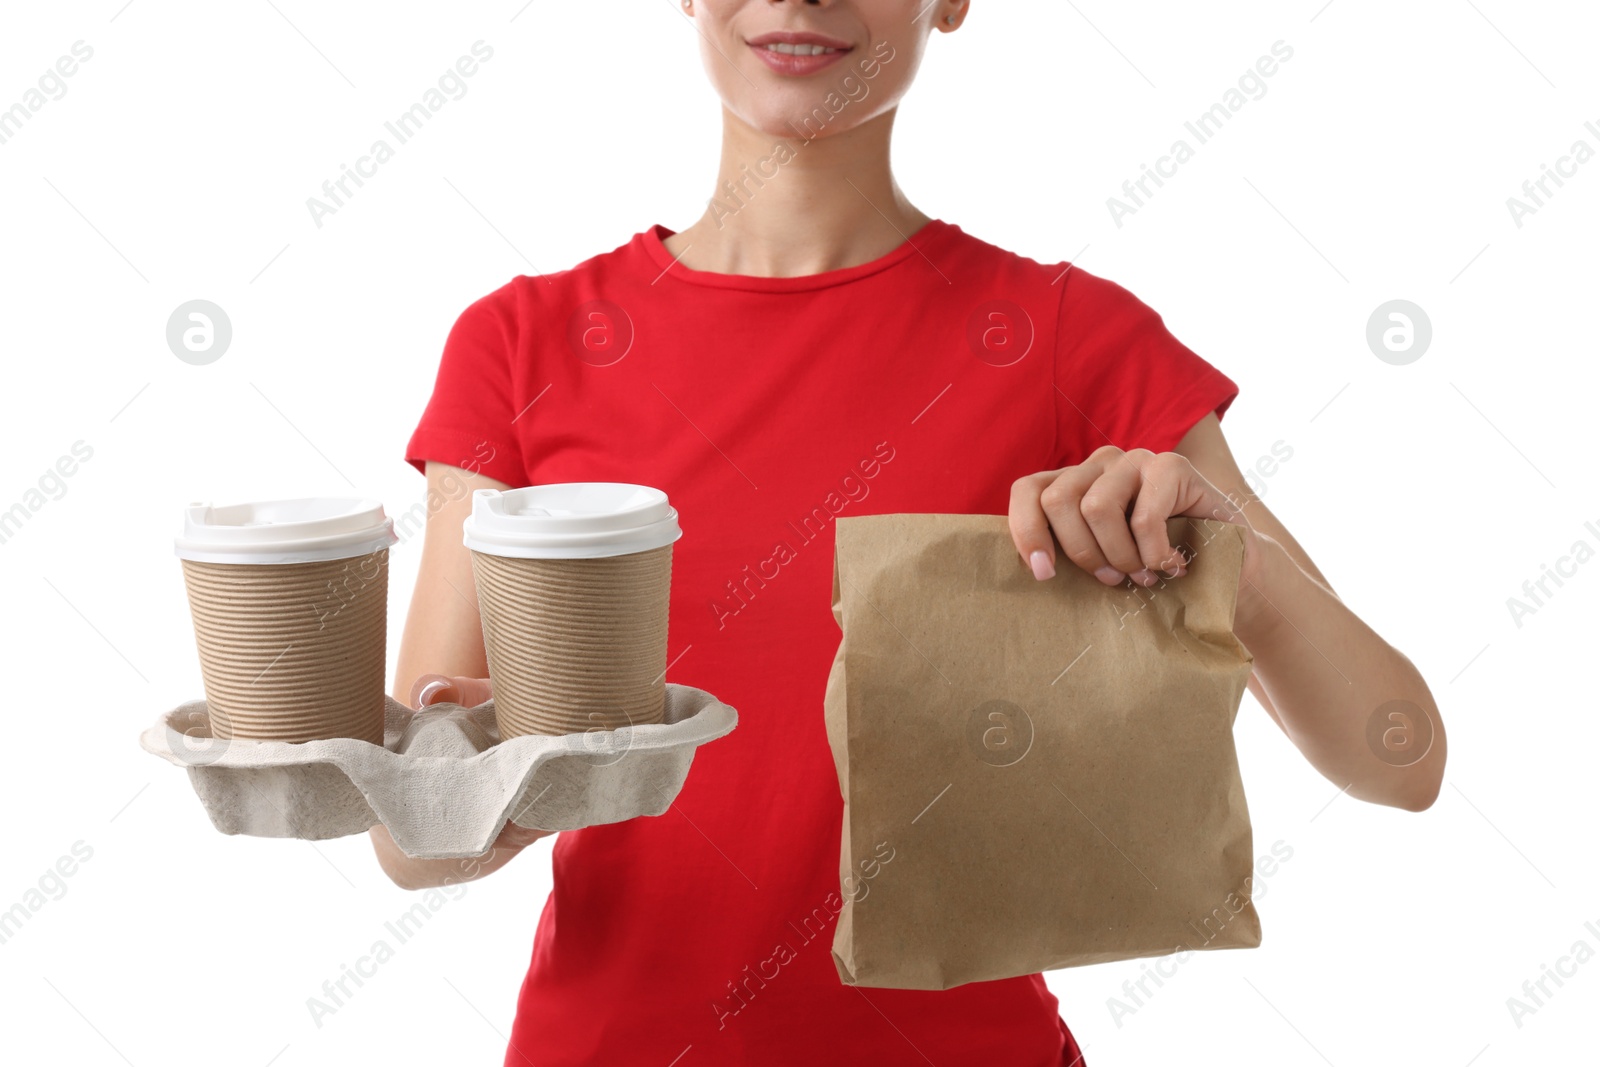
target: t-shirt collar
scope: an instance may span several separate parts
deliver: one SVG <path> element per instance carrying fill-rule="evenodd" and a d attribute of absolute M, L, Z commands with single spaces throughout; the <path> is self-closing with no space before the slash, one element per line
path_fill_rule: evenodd
<path fill-rule="evenodd" d="M 846 284 L 884 271 L 911 257 L 931 256 L 931 252 L 956 226 L 933 218 L 883 256 L 865 263 L 814 274 L 790 277 L 771 277 L 693 270 L 678 262 L 662 242 L 676 232 L 660 224 L 656 224 L 636 236 L 635 241 L 660 273 L 656 275 L 656 280 L 672 279 L 677 282 L 707 287 L 772 293 L 810 291 Z"/>

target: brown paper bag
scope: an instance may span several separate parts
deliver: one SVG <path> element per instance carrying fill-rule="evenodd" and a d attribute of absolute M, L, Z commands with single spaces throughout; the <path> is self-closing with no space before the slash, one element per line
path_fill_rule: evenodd
<path fill-rule="evenodd" d="M 841 857 L 841 911 L 832 950 L 845 984 L 933 990 L 1064 967 L 1201 949 L 1259 946 L 1260 922 L 1251 902 L 1252 834 L 1231 729 L 1253 661 L 1231 632 L 1244 542 L 1241 528 L 1216 520 L 1169 519 L 1170 542 L 1191 558 L 1186 576 L 1148 588 L 1106 587 L 1059 554 L 1056 577 L 1038 582 L 1019 559 L 1003 516 L 894 514 L 840 518 L 836 524 L 833 612 L 843 632 L 825 692 L 826 727 L 845 801 Z"/>

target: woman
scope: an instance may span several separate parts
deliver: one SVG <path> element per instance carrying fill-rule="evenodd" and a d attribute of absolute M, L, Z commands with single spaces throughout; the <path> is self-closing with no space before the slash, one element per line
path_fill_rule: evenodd
<path fill-rule="evenodd" d="M 1251 691 L 1315 768 L 1359 799 L 1420 811 L 1436 798 L 1446 752 L 1435 706 L 1418 671 L 1341 603 L 1300 546 L 1249 490 L 1218 425 L 1238 386 L 1171 336 L 1157 315 L 1122 288 L 1064 263 L 1043 265 L 993 247 L 909 204 L 890 172 L 890 130 L 932 34 L 959 31 L 970 0 L 681 0 L 700 36 L 705 67 L 724 104 L 722 158 L 708 211 L 682 233 L 658 227 L 556 276 L 520 277 L 469 307 L 450 333 L 433 396 L 407 450 L 435 501 L 395 679 L 397 698 L 475 704 L 489 695 L 469 557 L 459 537 L 472 489 L 582 480 L 638 482 L 664 488 L 684 518 L 673 566 L 670 679 L 710 691 L 742 712 L 738 731 L 699 753 L 685 789 L 665 815 L 559 835 L 553 850 L 554 881 L 520 999 L 506 1064 L 932 1063 L 1040 1067 L 1083 1062 L 1040 975 L 934 992 L 857 989 L 839 983 L 826 936 L 796 936 L 794 923 L 837 894 L 841 798 L 822 723 L 823 689 L 839 634 L 830 607 L 833 515 L 904 512 L 1008 513 L 1020 563 L 1042 579 L 1071 564 L 1110 584 L 1182 579 L 1163 521 L 1174 514 L 1229 518 L 1248 531 L 1235 630 L 1256 661 Z M 372 833 L 382 867 L 402 886 L 421 887 L 492 873 L 542 834 L 510 826 L 489 854 L 468 864 L 405 858 L 379 826 Z M 1407 700 L 1433 721 L 1436 738 L 1426 758 L 1401 768 L 1376 756 L 1365 737 L 1374 708 Z"/>

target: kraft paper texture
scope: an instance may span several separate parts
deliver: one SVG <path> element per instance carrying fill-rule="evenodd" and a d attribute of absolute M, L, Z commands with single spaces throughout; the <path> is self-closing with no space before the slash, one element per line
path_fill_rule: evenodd
<path fill-rule="evenodd" d="M 1231 632 L 1244 543 L 1242 529 L 1217 520 L 1169 519 L 1170 542 L 1192 557 L 1186 576 L 1150 588 L 1106 587 L 1057 552 L 1057 575 L 1040 583 L 1022 563 L 1003 516 L 900 514 L 841 518 L 836 524 L 833 613 L 843 633 L 825 692 L 826 728 L 845 802 L 840 866 L 842 907 L 832 950 L 845 984 L 932 990 L 1058 968 L 1192 950 L 1255 947 L 1262 933 L 1250 896 L 1251 830 L 1231 732 L 1253 660 Z"/>

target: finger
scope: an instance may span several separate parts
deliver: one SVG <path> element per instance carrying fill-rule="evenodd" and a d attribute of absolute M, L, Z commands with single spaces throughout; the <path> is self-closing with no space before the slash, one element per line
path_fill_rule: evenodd
<path fill-rule="evenodd" d="M 1155 468 L 1147 482 L 1150 500 L 1147 505 L 1142 497 L 1135 507 L 1134 526 L 1136 538 L 1140 538 L 1141 552 L 1147 560 L 1157 560 L 1157 569 L 1162 570 L 1165 559 L 1185 569 L 1188 562 L 1192 562 L 1195 550 L 1193 546 L 1170 547 L 1166 534 L 1166 521 L 1160 516 L 1206 518 L 1250 527 L 1243 513 L 1248 500 L 1238 500 L 1220 490 L 1195 469 L 1187 458 L 1172 452 L 1155 458 L 1151 466 Z"/>
<path fill-rule="evenodd" d="M 1175 513 L 1186 516 L 1208 518 L 1245 526 L 1251 525 L 1244 513 L 1250 501 L 1260 499 L 1247 494 L 1226 493 L 1212 484 L 1196 471 L 1193 475 L 1193 485 L 1189 488 L 1193 500 Z"/>
<path fill-rule="evenodd" d="M 463 707 L 476 707 L 491 699 L 493 694 L 491 680 L 469 677 L 454 677 L 450 680 L 454 683 L 455 693 L 454 702 Z"/>
<path fill-rule="evenodd" d="M 492 697 L 492 688 L 489 680 L 460 676 L 429 674 L 418 678 L 412 689 L 412 705 L 417 708 L 444 703 L 454 703 L 464 707 L 476 707 Z"/>
<path fill-rule="evenodd" d="M 1148 572 L 1174 578 L 1186 573 L 1187 557 L 1171 545 L 1167 529 L 1167 518 L 1183 513 L 1184 506 L 1196 497 L 1191 482 L 1195 472 L 1187 459 L 1176 453 L 1167 452 L 1153 457 L 1141 466 L 1142 483 L 1128 523 L 1142 563 Z"/>
<path fill-rule="evenodd" d="M 439 674 L 424 674 L 415 680 L 411 689 L 409 704 L 414 708 L 421 708 L 444 699 L 441 694 L 451 689 L 451 681 L 447 676 Z"/>
<path fill-rule="evenodd" d="M 1010 497 L 1008 520 L 1013 540 L 1021 558 L 1037 579 L 1043 580 L 1054 576 L 1054 547 L 1049 523 L 1040 505 L 1040 493 L 1060 473 L 1051 471 L 1026 476 L 1014 482 Z"/>
<path fill-rule="evenodd" d="M 1069 561 L 1108 585 L 1118 585 L 1126 575 L 1108 562 L 1081 512 L 1081 501 L 1084 494 L 1099 476 L 1102 466 L 1098 463 L 1066 468 L 1041 492 L 1039 505 Z"/>
<path fill-rule="evenodd" d="M 522 849 L 545 837 L 551 836 L 556 831 L 550 831 L 525 827 L 512 821 L 508 820 L 491 847 Z"/>
<path fill-rule="evenodd" d="M 1080 510 L 1101 551 L 1111 566 L 1142 584 L 1151 584 L 1156 576 L 1145 567 L 1130 529 L 1128 514 L 1141 489 L 1143 475 L 1134 455 L 1124 454 L 1119 460 L 1108 464 L 1103 472 L 1085 492 L 1080 503 Z"/>

